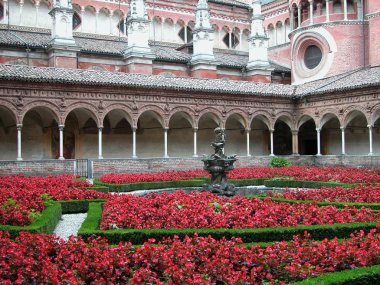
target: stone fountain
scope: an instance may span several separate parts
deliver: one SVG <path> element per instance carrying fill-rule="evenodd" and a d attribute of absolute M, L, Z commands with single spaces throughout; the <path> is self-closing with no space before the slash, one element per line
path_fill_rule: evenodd
<path fill-rule="evenodd" d="M 219 127 L 214 130 L 216 136 L 215 141 L 210 145 L 215 149 L 215 153 L 209 156 L 205 156 L 202 160 L 204 163 L 204 169 L 208 171 L 211 175 L 211 184 L 203 184 L 203 190 L 208 191 L 223 196 L 234 196 L 236 193 L 236 191 L 233 184 L 228 183 L 227 178 L 228 172 L 234 169 L 233 163 L 237 160 L 236 155 L 228 156 L 224 155 L 225 135 L 224 129 Z"/>

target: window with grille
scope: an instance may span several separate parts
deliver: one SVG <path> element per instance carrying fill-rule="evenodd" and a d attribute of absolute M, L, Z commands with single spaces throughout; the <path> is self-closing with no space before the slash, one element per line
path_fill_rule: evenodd
<path fill-rule="evenodd" d="M 312 46 L 307 47 L 304 57 L 304 61 L 307 68 L 312 69 L 316 68 L 318 66 L 322 59 L 322 52 L 320 48 L 314 45 L 310 45 Z"/>
<path fill-rule="evenodd" d="M 235 34 L 236 33 L 231 33 L 231 47 L 230 44 L 230 33 L 228 33 L 224 36 L 223 41 L 227 47 L 231 48 L 235 48 L 237 47 L 239 43 L 239 39 L 238 38 Z"/>
<path fill-rule="evenodd" d="M 73 30 L 74 30 L 80 26 L 81 24 L 81 19 L 77 12 L 74 12 L 73 17 Z"/>
<path fill-rule="evenodd" d="M 186 30 L 187 34 L 187 41 L 185 41 L 185 27 L 182 27 L 179 32 L 178 35 L 182 40 L 183 42 L 187 42 L 188 43 L 193 41 L 193 32 L 191 28 L 190 27 L 186 27 L 187 31 Z"/>

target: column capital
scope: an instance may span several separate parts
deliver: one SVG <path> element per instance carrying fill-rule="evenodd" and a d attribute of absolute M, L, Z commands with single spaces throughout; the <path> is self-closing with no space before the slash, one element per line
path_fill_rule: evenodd
<path fill-rule="evenodd" d="M 372 125 L 367 125 L 368 128 L 371 129 L 375 126 Z"/>
<path fill-rule="evenodd" d="M 60 129 L 62 129 L 66 126 L 64 125 L 58 125 L 59 130 Z"/>
<path fill-rule="evenodd" d="M 274 133 L 275 130 L 273 129 L 269 129 L 270 134 L 271 133 Z"/>
<path fill-rule="evenodd" d="M 291 133 L 294 135 L 298 135 L 298 132 L 300 131 L 296 130 L 291 130 Z"/>
<path fill-rule="evenodd" d="M 319 134 L 320 133 L 322 128 L 316 128 L 316 130 Z"/>
<path fill-rule="evenodd" d="M 245 128 L 246 133 L 247 132 L 250 132 L 251 130 L 251 128 Z"/>
<path fill-rule="evenodd" d="M 196 132 L 198 131 L 198 128 L 193 128 L 193 131 Z"/>
<path fill-rule="evenodd" d="M 165 127 L 163 128 L 166 133 L 169 129 L 169 127 Z"/>
<path fill-rule="evenodd" d="M 102 125 L 101 125 L 97 127 L 99 128 L 97 129 L 101 130 L 105 127 Z"/>
<path fill-rule="evenodd" d="M 343 132 L 345 129 L 345 127 L 340 127 L 341 131 Z"/>
<path fill-rule="evenodd" d="M 18 124 L 16 125 L 17 129 L 20 129 L 24 126 L 22 124 Z"/>

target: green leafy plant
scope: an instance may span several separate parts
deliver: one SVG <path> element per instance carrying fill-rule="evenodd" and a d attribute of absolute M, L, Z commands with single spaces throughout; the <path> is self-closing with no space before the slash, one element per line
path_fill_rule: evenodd
<path fill-rule="evenodd" d="M 274 157 L 274 159 L 273 157 L 269 163 L 269 166 L 274 167 L 286 167 L 291 166 L 291 164 L 289 160 L 285 158 L 279 157 Z"/>

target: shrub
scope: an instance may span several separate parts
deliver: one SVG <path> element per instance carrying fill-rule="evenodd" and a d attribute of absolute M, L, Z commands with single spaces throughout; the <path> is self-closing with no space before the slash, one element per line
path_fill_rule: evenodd
<path fill-rule="evenodd" d="M 279 157 L 274 157 L 274 159 L 273 157 L 269 163 L 269 166 L 274 167 L 286 167 L 291 166 L 291 164 L 289 160 L 285 158 Z"/>

